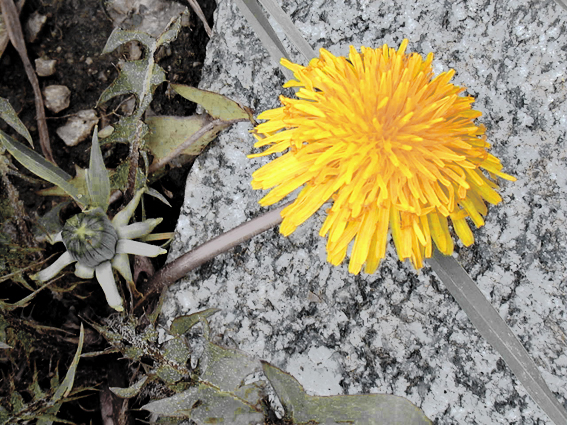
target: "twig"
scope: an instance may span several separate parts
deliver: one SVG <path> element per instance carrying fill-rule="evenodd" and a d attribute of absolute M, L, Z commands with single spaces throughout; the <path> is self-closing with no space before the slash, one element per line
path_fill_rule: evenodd
<path fill-rule="evenodd" d="M 164 288 L 169 286 L 184 276 L 189 272 L 213 258 L 265 231 L 278 225 L 282 220 L 281 211 L 291 203 L 288 203 L 280 207 L 251 220 L 201 245 L 166 265 L 161 269 L 144 285 L 142 285 L 141 292 L 145 294 L 145 298 L 152 294 L 159 294 Z"/>
<path fill-rule="evenodd" d="M 51 148 L 49 134 L 47 126 L 43 99 L 38 80 L 27 54 L 23 32 L 20 24 L 18 11 L 13 0 L 0 0 L 4 20 L 10 40 L 22 59 L 27 76 L 33 88 L 34 93 L 40 143 L 43 153 L 46 159 L 55 164 Z"/>
<path fill-rule="evenodd" d="M 9 37 L 6 31 L 2 31 L 0 34 L 0 57 L 1 57 L 5 50 L 7 46 L 9 41 Z M 19 0 L 17 6 L 18 14 L 18 16 L 24 6 L 25 0 Z"/>

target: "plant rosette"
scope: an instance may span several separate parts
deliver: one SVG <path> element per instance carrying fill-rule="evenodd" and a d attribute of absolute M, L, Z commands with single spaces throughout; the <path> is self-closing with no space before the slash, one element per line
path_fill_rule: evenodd
<path fill-rule="evenodd" d="M 128 224 L 140 200 L 144 190 L 137 191 L 135 196 L 126 207 L 117 214 L 111 221 L 100 207 L 84 211 L 68 219 L 63 228 L 55 237 L 55 242 L 63 242 L 67 251 L 56 260 L 52 265 L 32 276 L 33 279 L 43 283 L 53 278 L 68 265 L 75 262 L 75 276 L 89 280 L 95 276 L 104 291 L 108 304 L 117 311 L 123 311 L 123 301 L 116 284 L 112 269 L 116 269 L 129 285 L 134 286 L 128 254 L 152 257 L 168 252 L 157 246 L 133 240 L 147 236 L 161 222 L 162 218 L 154 219 Z"/>

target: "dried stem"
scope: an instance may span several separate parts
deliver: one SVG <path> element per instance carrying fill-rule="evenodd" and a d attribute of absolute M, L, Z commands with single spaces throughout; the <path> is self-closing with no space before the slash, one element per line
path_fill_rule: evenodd
<path fill-rule="evenodd" d="M 241 225 L 201 245 L 171 262 L 167 264 L 161 269 L 141 288 L 146 297 L 153 294 L 157 294 L 161 293 L 163 289 L 169 286 L 184 276 L 189 272 L 213 258 L 265 231 L 276 226 L 282 221 L 281 212 L 289 203 L 278 208 L 268 212 Z"/>
<path fill-rule="evenodd" d="M 212 37 L 213 32 L 212 31 L 200 6 L 196 0 L 188 0 L 189 3 L 194 12 L 195 12 L 201 21 L 209 38 Z"/>

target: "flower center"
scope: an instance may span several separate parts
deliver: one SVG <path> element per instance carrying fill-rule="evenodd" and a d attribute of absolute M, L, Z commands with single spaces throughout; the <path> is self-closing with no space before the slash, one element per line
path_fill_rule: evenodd
<path fill-rule="evenodd" d="M 76 261 L 85 266 L 94 267 L 105 261 L 112 259 L 115 254 L 115 250 L 118 239 L 118 235 L 112 224 L 102 209 L 98 208 L 93 210 L 78 214 L 68 219 L 61 233 L 63 241 L 68 251 Z"/>

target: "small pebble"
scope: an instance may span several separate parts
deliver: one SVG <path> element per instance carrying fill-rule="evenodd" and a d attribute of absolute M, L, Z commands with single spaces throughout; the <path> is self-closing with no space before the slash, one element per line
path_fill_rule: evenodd
<path fill-rule="evenodd" d="M 59 137 L 65 142 L 67 146 L 75 146 L 79 143 L 87 138 L 91 133 L 93 127 L 99 121 L 95 110 L 87 110 L 79 111 L 76 115 L 70 118 L 65 125 L 57 129 L 56 131 Z"/>
<path fill-rule="evenodd" d="M 35 60 L 36 72 L 38 76 L 44 77 L 53 75 L 55 72 L 55 68 L 57 61 L 53 59 L 47 59 L 39 58 Z"/>
<path fill-rule="evenodd" d="M 108 125 L 102 129 L 98 132 L 98 135 L 99 139 L 103 139 L 110 136 L 114 131 L 114 127 Z"/>
<path fill-rule="evenodd" d="M 65 86 L 61 85 L 52 85 L 44 88 L 43 92 L 45 100 L 45 106 L 50 110 L 55 113 L 57 113 L 65 109 L 69 106 L 70 102 L 70 97 L 71 93 L 69 89 Z"/>
<path fill-rule="evenodd" d="M 30 17 L 26 25 L 26 36 L 28 42 L 33 43 L 36 39 L 43 26 L 47 20 L 47 17 L 38 13 L 39 12 L 34 12 Z"/>

